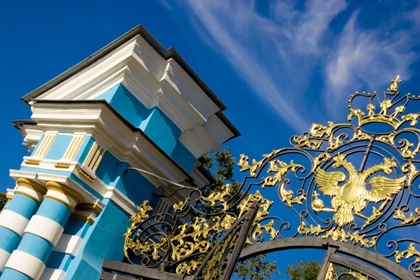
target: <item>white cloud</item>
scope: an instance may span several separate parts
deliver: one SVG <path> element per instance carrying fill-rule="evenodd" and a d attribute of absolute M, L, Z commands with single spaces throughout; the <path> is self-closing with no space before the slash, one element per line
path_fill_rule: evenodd
<path fill-rule="evenodd" d="M 297 9 L 291 1 L 271 1 L 268 14 L 263 14 L 257 11 L 254 1 L 225 0 L 202 1 L 190 0 L 177 2 L 187 7 L 190 18 L 197 30 L 210 46 L 223 55 L 260 99 L 287 124 L 297 132 L 307 130 L 317 114 L 317 120 L 325 118 L 337 118 L 337 114 L 342 114 L 344 110 L 334 111 L 335 107 L 344 108 L 346 99 L 356 90 L 364 90 L 357 86 L 366 86 L 372 90 L 380 90 L 392 76 L 399 74 L 406 79 L 410 77 L 409 66 L 417 56 L 409 50 L 413 43 L 412 34 L 420 25 L 420 21 L 416 15 L 420 9 L 411 11 L 406 19 L 411 18 L 414 27 L 396 32 L 385 33 L 389 30 L 382 27 L 369 30 L 361 29 L 358 24 L 358 11 L 354 12 L 341 29 L 335 26 L 335 35 L 331 30 L 331 24 L 348 6 L 345 0 L 332 1 L 326 0 L 308 0 L 302 9 Z M 316 95 L 323 91 L 324 101 L 320 108 L 313 104 L 315 90 L 308 88 L 314 71 L 320 71 L 324 80 L 318 82 L 326 88 L 316 89 Z M 319 114 L 320 109 L 324 112 L 327 107 L 332 115 Z"/>
<path fill-rule="evenodd" d="M 388 79 L 392 78 L 398 74 L 404 79 L 410 79 L 409 65 L 413 62 L 417 55 L 409 49 L 410 43 L 410 37 L 409 32 L 405 31 L 396 32 L 387 36 L 382 36 L 382 29 L 363 31 L 357 24 L 358 12 L 354 12 L 343 31 L 339 36 L 337 45 L 334 48 L 325 66 L 326 80 L 326 91 L 325 99 L 343 102 L 343 99 L 348 99 L 349 94 L 357 90 L 363 90 L 354 87 L 361 84 L 366 85 L 369 90 L 379 90 L 389 83 Z M 335 105 L 335 102 L 329 104 Z"/>

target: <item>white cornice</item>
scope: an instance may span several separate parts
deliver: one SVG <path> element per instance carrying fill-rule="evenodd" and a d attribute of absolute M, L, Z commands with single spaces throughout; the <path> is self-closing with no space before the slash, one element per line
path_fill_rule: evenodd
<path fill-rule="evenodd" d="M 182 170 L 176 165 L 145 137 L 143 133 L 131 130 L 121 119 L 114 114 L 106 104 L 102 103 L 88 104 L 84 103 L 80 104 L 70 103 L 63 104 L 49 103 L 35 103 L 32 108 L 33 112 L 32 118 L 37 122 L 39 127 L 45 131 L 49 130 L 66 131 L 78 131 L 82 128 L 86 133 L 91 134 L 100 142 L 105 142 L 111 153 L 121 160 L 126 161 L 132 166 L 144 169 L 167 178 L 172 181 L 179 182 L 188 178 Z"/>
<path fill-rule="evenodd" d="M 157 107 L 174 122 L 179 129 L 194 139 L 185 140 L 187 136 L 183 136 L 181 141 L 186 147 L 191 152 L 196 156 L 205 154 L 218 146 L 234 135 L 232 131 L 215 115 L 220 109 L 178 64 L 174 59 L 165 60 L 140 36 L 136 36 L 119 47 L 112 52 L 36 98 L 36 100 L 77 100 L 100 99 L 100 95 L 114 86 L 121 83 L 147 108 Z M 88 119 L 92 113 L 88 109 L 81 116 Z M 203 141 L 207 142 L 199 148 L 194 146 Z M 49 122 L 44 118 L 44 123 Z M 212 143 L 220 144 L 216 146 Z"/>

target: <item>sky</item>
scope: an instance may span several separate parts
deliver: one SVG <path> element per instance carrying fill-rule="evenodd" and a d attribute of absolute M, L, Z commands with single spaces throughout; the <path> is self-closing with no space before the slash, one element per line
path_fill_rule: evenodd
<path fill-rule="evenodd" d="M 2 137 L 0 148 L 0 191 L 14 187 L 14 182 L 9 177 L 9 169 L 18 169 L 27 151 L 22 145 L 22 137 L 11 121 L 30 118 L 30 109 L 20 98 L 82 60 L 138 24 L 142 24 L 165 48 L 174 47 L 201 78 L 227 106 L 226 115 L 241 132 L 242 136 L 228 142 L 235 157 L 242 153 L 258 159 L 271 150 L 289 146 L 289 137 L 309 130 L 312 123 L 326 124 L 329 119 L 337 123 L 346 120 L 348 97 L 356 91 L 384 91 L 398 73 L 403 81 L 399 89 L 420 96 L 420 1 L 346 1 L 342 0 L 274 1 L 179 0 L 105 1 L 0 1 L 0 51 L 2 64 L 0 68 L 1 95 L 0 126 Z"/>

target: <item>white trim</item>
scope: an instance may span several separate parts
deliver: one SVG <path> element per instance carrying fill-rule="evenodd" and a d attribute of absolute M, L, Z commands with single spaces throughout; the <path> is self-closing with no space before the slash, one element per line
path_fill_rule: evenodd
<path fill-rule="evenodd" d="M 7 262 L 5 266 L 6 268 L 10 268 L 18 271 L 36 280 L 40 280 L 39 279 L 46 265 L 40 260 L 32 255 L 25 252 L 18 250 L 14 250 Z"/>
<path fill-rule="evenodd" d="M 5 265 L 7 262 L 11 254 L 8 252 L 0 248 L 0 272 L 3 272 Z"/>
<path fill-rule="evenodd" d="M 46 267 L 44 271 L 41 276 L 40 280 L 62 280 L 65 278 L 66 274 L 66 272 L 62 270 Z"/>
<path fill-rule="evenodd" d="M 60 238 L 57 244 L 54 248 L 53 251 L 61 253 L 65 253 L 75 257 L 79 249 L 83 242 L 83 240 L 81 237 L 73 235 L 63 234 Z"/>
<path fill-rule="evenodd" d="M 49 100 L 86 100 L 98 98 L 104 92 L 120 82 L 148 109 L 157 106 L 180 128 L 181 132 L 191 129 L 198 129 L 199 134 L 194 133 L 195 138 L 190 142 L 199 144 L 201 139 L 211 139 L 217 143 L 222 143 L 233 136 L 232 132 L 219 118 L 216 114 L 220 109 L 215 103 L 179 65 L 173 58 L 165 60 L 140 36 L 136 36 L 107 55 L 58 85 L 37 97 L 32 105 L 37 108 L 36 100 L 44 99 Z M 191 151 L 196 146 L 186 143 L 189 150 L 194 154 L 205 154 L 211 150 Z M 206 126 L 206 122 L 214 122 L 220 131 L 214 133 L 212 126 Z M 40 124 L 39 113 L 34 110 L 33 118 Z M 61 117 L 58 109 L 55 115 Z M 50 121 L 55 118 L 50 116 Z M 213 119 L 218 119 L 216 123 Z"/>
<path fill-rule="evenodd" d="M 132 215 L 138 212 L 138 210 L 134 202 L 133 202 L 126 196 L 124 194 L 114 187 L 108 187 L 108 191 L 104 196 L 104 198 L 108 198 L 114 202 L 129 214 Z"/>
<path fill-rule="evenodd" d="M 64 229 L 61 225 L 54 221 L 48 218 L 38 215 L 34 215 L 31 219 L 26 228 L 25 232 L 31 233 L 41 237 L 45 239 L 55 246 L 63 233 Z"/>
<path fill-rule="evenodd" d="M 54 198 L 59 201 L 74 208 L 77 204 L 78 202 L 71 197 L 71 196 L 64 193 L 60 190 L 52 189 L 48 189 L 47 194 L 46 192 L 46 197 L 50 196 L 50 197 Z"/>
<path fill-rule="evenodd" d="M 19 192 L 39 202 L 43 200 L 43 194 L 40 193 L 33 189 L 28 188 L 24 186 L 18 186 L 18 188 L 14 191 L 18 193 L 20 193 Z"/>
<path fill-rule="evenodd" d="M 21 236 L 23 236 L 24 231 L 29 221 L 28 219 L 27 219 L 23 216 L 22 215 L 8 209 L 5 209 L 1 212 L 0 217 L 0 226 L 4 227 L 11 230 L 12 231 Z"/>

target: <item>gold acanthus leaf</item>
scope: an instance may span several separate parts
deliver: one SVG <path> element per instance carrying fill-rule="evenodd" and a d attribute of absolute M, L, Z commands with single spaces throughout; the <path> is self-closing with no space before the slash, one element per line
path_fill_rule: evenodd
<path fill-rule="evenodd" d="M 392 217 L 395 218 L 397 220 L 401 220 L 404 225 L 410 224 L 414 224 L 420 221 L 420 208 L 415 208 L 415 213 L 417 214 L 416 216 L 412 213 L 409 214 L 408 217 L 403 213 L 401 209 L 396 209 L 395 211 L 395 215 Z"/>
<path fill-rule="evenodd" d="M 413 269 L 414 275 L 418 277 L 420 276 L 420 269 L 418 266 L 420 265 L 420 253 L 415 247 L 414 243 L 410 243 L 407 249 L 400 252 L 399 250 L 395 251 L 395 259 L 396 263 L 400 263 L 403 258 L 408 259 L 414 256 L 417 256 L 416 260 L 415 258 L 413 265 L 414 263 L 417 267 L 416 269 Z"/>
<path fill-rule="evenodd" d="M 240 155 L 240 159 L 238 165 L 240 167 L 241 167 L 240 171 L 243 172 L 247 170 L 249 170 L 252 177 L 255 177 L 256 175 L 256 171 L 262 166 L 263 160 L 257 161 L 254 159 L 253 158 L 252 163 L 253 164 L 249 165 L 248 160 L 249 160 L 248 156 L 247 156 L 243 154 Z"/>
<path fill-rule="evenodd" d="M 231 197 L 233 192 L 232 188 L 230 184 L 224 184 L 221 189 L 221 191 L 212 192 L 211 194 L 206 197 L 202 196 L 202 200 L 209 202 L 210 207 L 211 206 L 216 206 L 220 204 L 223 205 L 224 210 L 228 209 L 229 208 L 228 203 L 228 201 Z"/>
<path fill-rule="evenodd" d="M 276 173 L 272 176 L 269 176 L 265 178 L 263 183 L 261 187 L 264 188 L 267 186 L 275 186 L 275 185 L 283 180 L 283 176 L 290 170 L 295 173 L 299 168 L 303 168 L 303 166 L 298 164 L 295 164 L 292 159 L 289 164 L 279 160 L 272 160 L 268 162 L 270 166 L 266 173 Z"/>
<path fill-rule="evenodd" d="M 346 243 L 350 241 L 354 241 L 355 243 L 359 244 L 368 248 L 372 248 L 376 243 L 377 238 L 376 236 L 369 239 L 365 238 L 365 234 L 359 234 L 359 232 L 348 232 L 341 227 L 335 227 L 331 229 L 327 230 L 328 229 L 324 229 L 319 225 L 314 226 L 309 224 L 309 228 L 303 220 L 298 229 L 298 233 L 302 235 L 311 235 L 318 236 L 325 239 L 331 239 L 335 241 L 340 241 Z"/>

